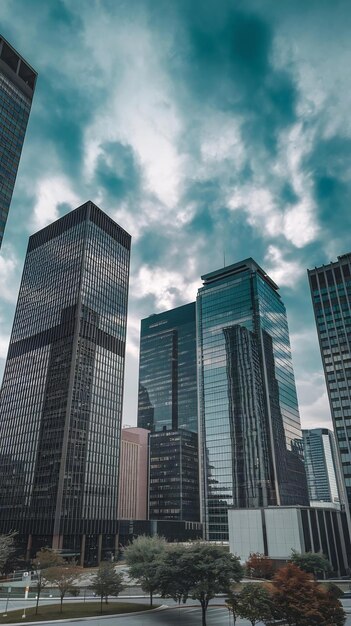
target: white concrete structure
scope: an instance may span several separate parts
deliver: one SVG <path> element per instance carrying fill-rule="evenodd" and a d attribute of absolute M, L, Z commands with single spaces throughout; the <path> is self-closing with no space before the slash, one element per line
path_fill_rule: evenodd
<path fill-rule="evenodd" d="M 280 507 L 276 506 L 257 509 L 228 509 L 229 544 L 230 552 L 239 556 L 242 562 L 246 561 L 251 553 L 261 553 L 278 562 L 284 562 L 289 559 L 293 550 L 302 553 L 308 552 L 323 553 L 329 560 L 336 574 L 344 576 L 351 563 L 351 552 L 345 512 L 327 508 L 317 510 L 312 507 Z"/>

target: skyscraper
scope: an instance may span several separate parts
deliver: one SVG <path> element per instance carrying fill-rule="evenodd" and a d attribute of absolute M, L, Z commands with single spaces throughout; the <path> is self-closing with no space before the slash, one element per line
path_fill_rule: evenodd
<path fill-rule="evenodd" d="M 152 431 L 169 430 L 181 428 L 192 431 L 197 433 L 197 394 L 196 371 L 196 339 L 195 302 L 159 314 L 151 315 L 141 321 L 139 383 L 138 426 Z"/>
<path fill-rule="evenodd" d="M 149 444 L 149 519 L 167 520 L 199 521 L 199 486 L 198 463 L 196 353 L 196 336 L 195 303 L 191 303 L 172 310 L 150 316 L 141 322 L 138 417 L 138 427 L 150 429 Z"/>
<path fill-rule="evenodd" d="M 275 284 L 252 258 L 202 276 L 203 287 L 198 290 L 197 305 L 200 464 L 203 481 L 200 486 L 202 517 L 206 540 L 228 540 L 227 507 L 232 506 L 239 508 L 254 508 L 272 505 L 309 504 L 303 459 L 300 422 L 285 308 Z"/>
<path fill-rule="evenodd" d="M 198 438 L 196 433 L 182 429 L 175 430 L 167 430 L 151 433 L 149 439 L 149 520 L 176 520 L 190 522 L 198 522 L 200 518 L 199 500 Z"/>
<path fill-rule="evenodd" d="M 118 520 L 147 520 L 148 481 L 148 437 L 149 431 L 140 428 L 130 427 L 123 427 L 121 435 L 120 467 L 119 470 L 119 487 Z"/>
<path fill-rule="evenodd" d="M 340 458 L 348 503 L 351 507 L 351 253 L 337 257 L 338 261 L 308 270 L 308 274 L 316 323 L 320 347 L 337 445 Z"/>
<path fill-rule="evenodd" d="M 1 35 L 0 38 L 0 249 L 14 187 L 28 120 L 36 82 L 37 74 L 29 65 Z"/>
<path fill-rule="evenodd" d="M 341 473 L 336 451 L 334 434 L 329 430 L 325 428 L 314 428 L 316 429 L 302 430 L 304 454 L 305 466 L 306 470 L 309 494 L 311 505 L 318 503 L 331 503 L 339 507 L 343 501 L 343 490 L 341 482 Z"/>
<path fill-rule="evenodd" d="M 118 471 L 123 389 L 130 251 L 131 236 L 90 201 L 30 237 L 8 353 L 0 399 L 0 532 L 16 529 L 29 555 L 45 544 L 80 556 L 82 563 L 96 563 L 101 557 L 114 551 L 117 533 Z"/>

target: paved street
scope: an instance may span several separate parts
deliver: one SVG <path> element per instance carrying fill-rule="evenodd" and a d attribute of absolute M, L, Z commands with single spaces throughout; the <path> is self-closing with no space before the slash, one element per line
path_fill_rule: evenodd
<path fill-rule="evenodd" d="M 81 626 L 86 622 L 86 626 L 179 626 L 201 626 L 201 613 L 200 608 L 192 605 L 188 607 L 175 607 L 172 600 L 165 600 L 155 599 L 155 602 L 160 602 L 164 604 L 169 604 L 171 608 L 166 608 L 155 611 L 149 614 L 145 613 L 141 615 L 110 617 L 91 619 L 78 622 Z M 233 622 L 226 608 L 220 606 L 225 601 L 222 599 L 216 599 L 213 606 L 210 605 L 207 615 L 207 626 L 232 626 Z M 23 608 L 25 601 L 13 601 L 9 608 Z M 343 604 L 346 611 L 351 611 L 351 600 L 346 600 Z M 237 620 L 237 626 L 249 626 L 249 622 L 245 620 Z M 0 600 L 0 615 L 3 613 L 5 606 L 4 602 Z M 351 626 L 351 614 L 349 614 L 345 626 Z M 73 620 L 65 623 L 77 626 L 77 621 Z M 132 600 L 138 602 L 145 602 L 145 598 Z M 28 601 L 26 606 L 34 605 L 32 601 Z"/>

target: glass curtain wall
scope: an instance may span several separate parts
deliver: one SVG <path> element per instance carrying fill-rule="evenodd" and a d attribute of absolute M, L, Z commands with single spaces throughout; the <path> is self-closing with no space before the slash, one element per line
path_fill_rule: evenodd
<path fill-rule="evenodd" d="M 300 423 L 285 309 L 275 284 L 251 258 L 242 262 L 203 276 L 204 285 L 199 291 L 197 301 L 198 368 L 199 394 L 199 418 L 202 475 L 201 496 L 202 520 L 204 524 L 206 540 L 228 540 L 227 507 L 231 506 L 247 508 L 280 504 L 308 504 L 307 486 L 302 454 Z"/>

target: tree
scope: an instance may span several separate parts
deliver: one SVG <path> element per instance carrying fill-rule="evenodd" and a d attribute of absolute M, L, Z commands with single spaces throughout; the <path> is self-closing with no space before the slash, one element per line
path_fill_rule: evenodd
<path fill-rule="evenodd" d="M 165 556 L 167 543 L 163 538 L 156 536 L 151 537 L 141 536 L 134 540 L 132 544 L 127 547 L 125 551 L 125 556 L 129 571 L 130 577 L 136 579 L 139 583 L 144 591 L 150 594 L 150 607 L 153 603 L 153 594 L 160 588 L 159 568 Z"/>
<path fill-rule="evenodd" d="M 317 578 L 321 576 L 330 576 L 333 570 L 331 565 L 328 559 L 322 554 L 309 552 L 301 554 L 293 550 L 290 562 L 295 564 L 302 570 L 308 573 L 312 573 Z"/>
<path fill-rule="evenodd" d="M 17 533 L 15 532 L 11 532 L 9 533 L 0 535 L 0 574 L 4 571 L 6 565 L 9 560 L 13 555 L 15 551 L 15 546 L 14 539 Z"/>
<path fill-rule="evenodd" d="M 273 561 L 268 557 L 263 554 L 259 553 L 251 553 L 245 565 L 245 568 L 248 576 L 258 578 L 270 579 L 273 575 L 274 571 L 273 565 Z"/>
<path fill-rule="evenodd" d="M 238 617 L 240 617 L 239 608 L 239 599 L 238 594 L 231 590 L 228 594 L 228 596 L 225 601 L 225 603 L 228 609 L 233 616 L 233 621 L 235 626 Z"/>
<path fill-rule="evenodd" d="M 176 602 L 181 603 L 181 602 L 185 603 L 188 597 L 189 591 L 189 585 L 183 574 L 183 558 L 186 548 L 179 545 L 175 545 L 168 548 L 162 560 L 160 560 L 157 571 L 157 575 L 159 582 L 159 590 L 162 597 L 171 597 Z"/>
<path fill-rule="evenodd" d="M 336 597 L 335 584 L 333 589 L 328 589 L 328 587 L 324 585 L 317 585 L 316 601 L 321 618 L 314 623 L 322 626 L 327 623 L 330 626 L 342 626 L 345 624 L 346 616 L 342 606 L 338 597 Z"/>
<path fill-rule="evenodd" d="M 272 600 L 270 593 L 262 584 L 256 583 L 246 584 L 238 596 L 238 612 L 241 617 L 248 620 L 252 626 L 261 621 L 267 621 L 273 617 Z"/>
<path fill-rule="evenodd" d="M 270 586 L 274 608 L 277 617 L 286 621 L 289 626 L 326 626 L 342 626 L 346 620 L 339 600 L 323 585 L 319 585 L 311 574 L 303 571 L 293 563 L 288 563 L 285 567 L 280 569 L 275 575 Z"/>
<path fill-rule="evenodd" d="M 47 585 L 49 581 L 46 578 L 43 572 L 44 572 L 50 568 L 64 566 L 64 560 L 58 553 L 51 549 L 46 547 L 47 548 L 41 548 L 37 553 L 35 558 L 32 562 L 32 566 L 37 576 L 36 587 L 37 596 L 36 609 L 35 613 L 38 614 L 39 601 L 42 589 Z"/>
<path fill-rule="evenodd" d="M 45 580 L 49 582 L 54 584 L 58 589 L 60 597 L 60 611 L 62 614 L 63 608 L 63 602 L 64 598 L 67 593 L 71 593 L 73 595 L 79 595 L 79 589 L 75 586 L 74 581 L 77 579 L 78 569 L 75 563 L 63 567 L 54 567 L 48 568 L 45 572 Z"/>
<path fill-rule="evenodd" d="M 104 597 L 107 604 L 109 595 L 117 596 L 124 588 L 123 579 L 123 575 L 115 571 L 115 565 L 111 562 L 101 562 L 97 572 L 94 577 L 90 588 L 100 597 L 101 603 L 101 614 L 103 611 L 103 601 Z"/>
<path fill-rule="evenodd" d="M 184 549 L 181 566 L 183 580 L 188 584 L 188 595 L 200 602 L 202 610 L 202 625 L 206 626 L 206 614 L 209 602 L 216 594 L 221 593 L 228 594 L 233 582 L 238 582 L 242 577 L 243 573 L 243 569 L 240 563 L 239 558 L 229 553 L 223 547 L 209 544 L 196 543 Z"/>

